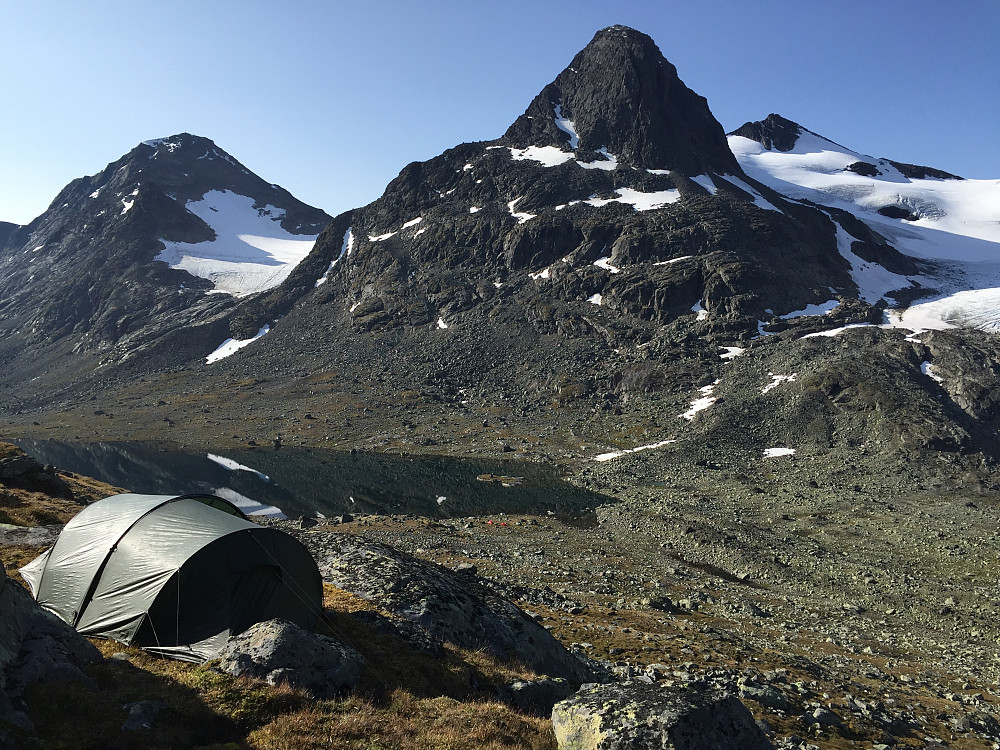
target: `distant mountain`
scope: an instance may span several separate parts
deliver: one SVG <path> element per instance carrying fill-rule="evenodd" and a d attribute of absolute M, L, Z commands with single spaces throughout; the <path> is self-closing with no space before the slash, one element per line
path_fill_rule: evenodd
<path fill-rule="evenodd" d="M 406 165 L 377 201 L 331 218 L 261 181 L 206 140 L 184 135 L 142 145 L 98 176 L 75 181 L 33 224 L 12 230 L 0 261 L 0 310 L 9 384 L 7 412 L 48 398 L 64 409 L 140 389 L 151 403 L 129 407 L 131 425 L 80 417 L 90 434 L 149 435 L 184 422 L 186 440 L 288 440 L 374 446 L 478 445 L 477 450 L 525 450 L 551 440 L 615 456 L 674 443 L 710 462 L 717 451 L 799 450 L 839 462 L 864 445 L 877 472 L 904 471 L 921 451 L 962 457 L 973 474 L 1000 455 L 1000 344 L 984 332 L 1000 325 L 999 189 L 995 181 L 973 180 L 853 151 L 776 114 L 726 135 L 703 98 L 688 89 L 649 36 L 617 25 L 599 32 L 499 138 L 460 145 L 429 160 Z M 213 408 L 191 413 L 195 392 Z M 30 367 L 18 353 L 31 349 Z"/>
<path fill-rule="evenodd" d="M 0 350 L 13 371 L 24 371 L 23 352 L 55 347 L 54 351 L 98 352 L 105 363 L 121 360 L 153 347 L 176 362 L 201 326 L 223 331 L 237 296 L 268 289 L 280 283 L 308 251 L 329 218 L 323 211 L 304 205 L 281 187 L 264 182 L 208 139 L 182 134 L 141 144 L 96 175 L 75 180 L 60 192 L 47 211 L 26 226 L 4 228 L 4 251 L 0 257 L 0 326 L 5 345 Z"/>

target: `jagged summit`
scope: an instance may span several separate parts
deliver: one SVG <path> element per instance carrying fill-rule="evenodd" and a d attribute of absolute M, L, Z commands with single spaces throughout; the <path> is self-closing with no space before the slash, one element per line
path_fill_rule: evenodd
<path fill-rule="evenodd" d="M 777 114 L 771 113 L 762 121 L 747 122 L 727 135 L 744 137 L 762 144 L 768 150 L 787 152 L 793 149 L 799 137 L 805 129 L 800 125 Z"/>
<path fill-rule="evenodd" d="M 503 140 L 513 146 L 556 146 L 580 151 L 612 154 L 622 164 L 650 169 L 674 170 L 690 177 L 710 172 L 738 174 L 742 173 L 726 142 L 724 130 L 711 113 L 706 100 L 686 87 L 650 37 L 626 26 L 613 26 L 599 31 L 588 45 L 574 57 L 573 62 L 536 96 L 522 116 L 508 129 Z"/>

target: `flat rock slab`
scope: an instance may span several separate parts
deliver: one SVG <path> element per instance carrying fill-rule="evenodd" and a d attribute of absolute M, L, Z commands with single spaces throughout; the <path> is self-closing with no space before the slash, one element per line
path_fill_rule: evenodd
<path fill-rule="evenodd" d="M 0 545 L 10 545 L 53 546 L 63 528 L 63 524 L 58 524 L 34 527 L 16 527 L 4 524 L 0 526 Z"/>
<path fill-rule="evenodd" d="M 666 687 L 637 682 L 614 684 L 586 684 L 575 696 L 555 705 L 552 714 L 553 727 L 560 750 L 773 750 L 773 745 L 757 724 L 748 709 L 734 696 L 702 686 Z"/>

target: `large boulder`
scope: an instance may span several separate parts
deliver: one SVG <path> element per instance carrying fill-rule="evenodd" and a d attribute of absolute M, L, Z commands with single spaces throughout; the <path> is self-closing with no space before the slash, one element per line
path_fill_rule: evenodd
<path fill-rule="evenodd" d="M 346 535 L 310 532 L 299 537 L 308 547 L 316 560 L 325 581 L 368 600 L 392 615 L 412 622 L 439 640 L 469 649 L 481 649 L 502 660 L 522 664 L 539 674 L 564 678 L 576 684 L 596 679 L 595 667 L 570 652 L 545 629 L 513 604 L 472 576 L 459 574 L 433 563 L 421 560 L 392 547 Z"/>
<path fill-rule="evenodd" d="M 272 685 L 283 684 L 306 691 L 315 698 L 331 698 L 353 687 L 358 681 L 364 661 L 360 653 L 353 648 L 328 637 L 316 634 L 287 621 L 275 619 L 255 624 L 245 632 L 231 639 L 219 654 L 219 668 L 230 674 L 261 679 Z"/>
<path fill-rule="evenodd" d="M 771 750 L 773 746 L 744 705 L 734 696 L 699 685 L 684 687 L 665 687 L 636 682 L 605 685 L 585 684 L 576 695 L 556 705 L 552 713 L 553 727 L 560 750 L 632 750 L 637 747 L 646 750 Z"/>
<path fill-rule="evenodd" d="M 25 589 L 7 577 L 6 572 L 0 563 L 0 727 L 7 724 L 30 733 L 34 728 L 23 701 L 25 688 L 40 681 L 73 681 L 92 682 L 80 668 L 84 665 L 97 662 L 103 658 L 97 648 L 61 620 L 40 607 Z"/>

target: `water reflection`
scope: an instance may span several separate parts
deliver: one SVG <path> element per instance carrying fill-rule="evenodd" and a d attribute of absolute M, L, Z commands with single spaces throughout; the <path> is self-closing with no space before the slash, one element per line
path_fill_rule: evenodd
<path fill-rule="evenodd" d="M 491 514 L 500 512 L 538 514 L 549 512 L 578 516 L 613 499 L 563 482 L 553 467 L 527 462 L 344 452 L 293 448 L 222 451 L 194 453 L 148 443 L 77 443 L 46 440 L 18 440 L 14 442 L 39 461 L 141 493 L 176 494 L 207 491 L 229 499 L 251 513 L 279 508 L 290 517 L 354 513 L 413 514 L 432 517 L 453 517 Z"/>

